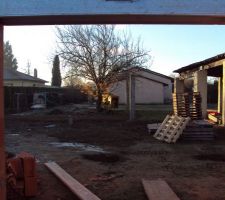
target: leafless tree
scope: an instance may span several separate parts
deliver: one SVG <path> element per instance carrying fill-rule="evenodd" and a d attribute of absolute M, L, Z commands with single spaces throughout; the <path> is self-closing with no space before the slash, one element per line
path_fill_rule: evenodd
<path fill-rule="evenodd" d="M 115 26 L 111 25 L 92 25 L 86 26 L 82 25 L 68 25 L 70 26 L 57 27 L 58 47 L 58 53 L 64 61 L 64 65 L 69 68 L 70 72 L 77 76 L 87 79 L 95 83 L 97 91 L 97 102 L 96 107 L 99 112 L 101 108 L 102 95 L 106 90 L 110 83 L 115 82 L 119 73 L 134 66 L 145 66 L 150 59 L 149 52 L 144 50 L 140 45 L 140 40 L 134 41 L 129 34 L 122 34 L 115 30 Z"/>

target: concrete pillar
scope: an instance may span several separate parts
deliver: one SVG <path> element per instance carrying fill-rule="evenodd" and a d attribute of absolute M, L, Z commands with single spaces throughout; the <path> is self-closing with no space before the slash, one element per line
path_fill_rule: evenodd
<path fill-rule="evenodd" d="M 180 80 L 179 78 L 175 78 L 174 83 L 174 93 L 184 93 L 184 80 Z"/>
<path fill-rule="evenodd" d="M 223 70 L 222 85 L 222 114 L 221 112 L 222 116 L 222 124 L 225 125 L 225 62 L 223 62 Z"/>
<path fill-rule="evenodd" d="M 134 120 L 135 118 L 135 113 L 136 107 L 135 109 L 136 104 L 135 99 L 135 76 L 131 74 L 129 74 L 129 118 L 130 120 Z"/>
<path fill-rule="evenodd" d="M 203 70 L 195 72 L 194 77 L 194 92 L 200 92 L 202 101 L 201 103 L 202 113 L 203 118 L 207 118 L 207 72 L 206 70 Z"/>
<path fill-rule="evenodd" d="M 3 83 L 3 27 L 4 29 L 3 25 L 0 24 L 0 199 L 2 200 L 6 200 L 6 181 L 5 176 L 6 178 L 5 171 L 5 156 L 4 139 L 4 108 L 3 101 L 4 97 L 3 90 L 4 90 Z"/>
<path fill-rule="evenodd" d="M 222 111 L 222 79 L 220 76 L 218 79 L 218 110 L 217 108 L 218 113 L 221 113 Z"/>

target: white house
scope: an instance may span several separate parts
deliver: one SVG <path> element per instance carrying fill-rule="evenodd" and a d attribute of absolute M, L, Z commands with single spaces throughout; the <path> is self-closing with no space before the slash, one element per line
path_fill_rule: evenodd
<path fill-rule="evenodd" d="M 120 78 L 118 82 L 113 83 L 109 89 L 109 92 L 119 97 L 119 103 L 122 104 L 126 104 L 127 102 L 127 94 L 128 96 L 127 87 L 127 76 L 128 72 L 132 72 L 135 76 L 135 100 L 137 104 L 161 104 L 169 102 L 173 101 L 172 100 L 172 88 L 173 80 L 172 78 L 162 74 L 152 71 L 151 70 L 139 67 L 134 67 L 129 70 L 125 72 L 124 73 L 123 78 Z"/>

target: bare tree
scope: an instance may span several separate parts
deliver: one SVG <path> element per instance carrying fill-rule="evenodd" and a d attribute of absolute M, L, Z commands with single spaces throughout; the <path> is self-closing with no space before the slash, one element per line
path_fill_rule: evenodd
<path fill-rule="evenodd" d="M 64 65 L 70 68 L 70 71 L 75 75 L 89 80 L 95 83 L 97 91 L 97 102 L 96 107 L 99 112 L 101 109 L 102 94 L 106 91 L 110 83 L 116 81 L 119 73 L 134 66 L 143 66 L 147 64 L 150 57 L 149 52 L 140 47 L 140 40 L 134 42 L 129 34 L 120 34 L 115 30 L 115 26 L 111 25 L 95 25 L 91 26 L 69 25 L 71 26 L 57 27 L 58 45 L 58 53 L 64 61 Z"/>

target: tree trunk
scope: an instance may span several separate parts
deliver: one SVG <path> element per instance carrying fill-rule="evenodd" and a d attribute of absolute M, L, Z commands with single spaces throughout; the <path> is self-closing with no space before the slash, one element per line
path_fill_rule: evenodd
<path fill-rule="evenodd" d="M 101 112 L 102 110 L 102 94 L 99 90 L 98 93 L 96 105 L 96 108 L 98 112 Z"/>

